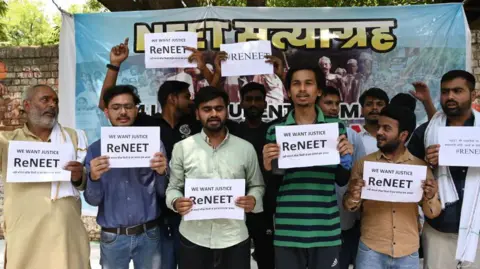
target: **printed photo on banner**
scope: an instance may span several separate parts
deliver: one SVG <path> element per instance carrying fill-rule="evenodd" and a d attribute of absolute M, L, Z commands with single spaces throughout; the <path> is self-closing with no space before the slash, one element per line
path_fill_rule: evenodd
<path fill-rule="evenodd" d="M 365 185 L 362 190 L 361 195 L 361 199 L 391 202 L 403 202 L 407 203 L 412 202 L 419 202 L 423 197 L 422 181 L 426 180 L 427 172 L 427 166 L 413 165 L 396 164 L 372 162 L 365 162 L 364 167 L 363 178 Z"/>
<path fill-rule="evenodd" d="M 191 55 L 191 51 L 187 50 L 188 47 L 197 49 L 197 34 L 193 32 L 169 32 L 167 33 L 157 33 L 145 34 L 145 64 L 146 68 L 195 68 L 197 65 L 188 61 L 188 57 Z"/>
<path fill-rule="evenodd" d="M 8 148 L 8 163 L 6 181 L 10 183 L 33 182 L 71 181 L 71 172 L 63 169 L 66 164 L 74 159 L 74 149 L 71 144 L 57 144 L 38 142 L 16 141 L 10 141 Z"/>
<path fill-rule="evenodd" d="M 191 199 L 193 205 L 191 211 L 183 217 L 185 221 L 196 220 L 221 219 L 231 219 L 244 220 L 245 216 L 245 210 L 235 205 L 235 200 L 239 197 L 245 195 L 245 179 L 191 179 L 189 178 L 185 180 L 185 197 Z"/>
<path fill-rule="evenodd" d="M 337 147 L 339 134 L 338 123 L 330 123 L 326 124 L 297 125 L 291 126 L 275 126 L 277 141 L 280 148 L 280 156 L 278 160 L 279 168 L 283 169 L 290 168 L 306 167 L 328 165 L 336 165 L 340 163 L 340 156 Z"/>
<path fill-rule="evenodd" d="M 444 166 L 469 167 L 480 167 L 480 127 L 453 127 L 440 127 L 438 135 L 438 140 L 440 145 L 439 154 L 439 165 Z"/>
<path fill-rule="evenodd" d="M 161 147 L 160 140 L 160 127 L 102 127 L 101 132 L 101 156 L 109 156 L 109 163 L 111 168 L 133 168 L 150 167 L 150 161 L 153 157 L 155 153 L 159 152 Z"/>
<path fill-rule="evenodd" d="M 223 44 L 220 46 L 220 50 L 226 52 L 228 57 L 226 61 L 222 63 L 222 77 L 227 77 L 249 75 L 273 75 L 274 73 L 272 64 L 266 62 L 267 58 L 264 57 L 271 54 L 271 41 L 251 41 L 249 42 L 245 42 L 230 44 Z"/>

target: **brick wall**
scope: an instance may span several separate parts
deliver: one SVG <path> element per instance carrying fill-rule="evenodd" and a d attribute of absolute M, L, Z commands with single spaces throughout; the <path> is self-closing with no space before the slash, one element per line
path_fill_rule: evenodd
<path fill-rule="evenodd" d="M 58 86 L 58 46 L 52 46 L 50 47 L 26 48 L 4 48 L 0 47 L 0 80 L 7 88 L 0 86 L 0 131 L 7 130 L 12 130 L 23 125 L 24 121 L 24 117 L 22 113 L 21 98 L 23 92 L 29 85 L 40 84 L 47 84 L 52 86 L 56 89 Z M 478 82 L 475 88 L 480 91 L 480 30 L 472 31 L 472 62 L 473 70 Z M 91 239 L 95 240 L 99 240 L 99 228 L 93 217 L 82 217 Z M 0 183 L 0 204 L 3 205 L 3 187 Z M 0 215 L 2 215 L 2 206 L 0 206 Z M 476 101 L 480 106 L 478 97 Z"/>

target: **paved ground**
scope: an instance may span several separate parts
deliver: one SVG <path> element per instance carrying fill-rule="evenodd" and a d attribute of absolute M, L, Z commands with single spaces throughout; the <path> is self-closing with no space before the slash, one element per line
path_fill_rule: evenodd
<path fill-rule="evenodd" d="M 100 248 L 99 243 L 95 242 L 91 242 L 90 247 L 91 245 L 91 263 L 92 269 L 101 269 L 101 268 L 99 264 L 100 252 Z M 4 257 L 3 252 L 4 254 L 4 240 L 0 240 L 0 253 L 2 253 L 0 256 L 0 268 L 3 268 Z M 256 262 L 252 260 L 251 265 L 251 269 L 257 269 L 257 267 Z M 133 269 L 133 264 L 130 264 L 130 268 Z"/>

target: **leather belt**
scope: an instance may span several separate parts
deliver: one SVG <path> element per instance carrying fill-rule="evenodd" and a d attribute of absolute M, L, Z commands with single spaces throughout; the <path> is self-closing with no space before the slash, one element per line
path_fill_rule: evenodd
<path fill-rule="evenodd" d="M 159 221 L 160 220 L 156 219 L 143 224 L 138 225 L 129 227 L 111 228 L 106 228 L 102 227 L 102 231 L 106 232 L 113 233 L 120 235 L 138 235 L 143 233 L 151 229 L 159 226 Z"/>

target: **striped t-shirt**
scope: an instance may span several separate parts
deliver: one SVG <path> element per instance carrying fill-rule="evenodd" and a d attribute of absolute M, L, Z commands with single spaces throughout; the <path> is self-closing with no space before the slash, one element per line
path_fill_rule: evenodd
<path fill-rule="evenodd" d="M 332 165 L 330 166 L 321 166 L 287 169 L 277 196 L 277 204 L 275 218 L 275 231 L 274 246 L 304 248 L 337 246 L 341 245 L 341 240 L 340 236 L 341 232 L 339 211 L 335 189 L 335 177 L 338 165 Z M 291 111 L 285 119 L 273 125 L 267 130 L 266 139 L 267 143 L 276 143 L 275 126 L 281 126 L 296 125 L 294 117 L 294 111 Z M 346 134 L 345 125 L 337 118 L 325 118 L 319 107 L 316 107 L 317 115 L 317 124 L 339 122 L 339 134 Z"/>

